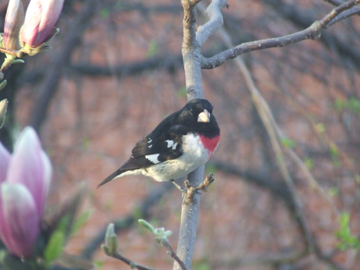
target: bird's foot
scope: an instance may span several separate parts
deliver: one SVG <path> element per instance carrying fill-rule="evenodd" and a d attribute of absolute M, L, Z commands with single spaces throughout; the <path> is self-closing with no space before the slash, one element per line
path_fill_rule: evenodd
<path fill-rule="evenodd" d="M 196 202 L 195 198 L 195 194 L 201 194 L 201 191 L 207 191 L 207 187 L 215 180 L 214 176 L 211 172 L 210 174 L 206 176 L 202 182 L 197 186 L 191 186 L 189 181 L 187 179 L 184 183 L 186 188 L 186 193 L 183 193 L 184 201 L 185 204 L 191 204 Z"/>
<path fill-rule="evenodd" d="M 186 194 L 187 193 L 187 189 L 182 187 L 176 183 L 174 179 L 169 180 L 174 184 L 174 186 L 184 194 Z"/>

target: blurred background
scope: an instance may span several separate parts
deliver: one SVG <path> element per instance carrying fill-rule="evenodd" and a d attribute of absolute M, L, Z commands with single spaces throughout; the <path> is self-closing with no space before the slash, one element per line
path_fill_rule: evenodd
<path fill-rule="evenodd" d="M 284 163 L 289 171 L 294 187 L 284 181 L 268 135 L 238 68 L 232 60 L 213 70 L 203 70 L 204 95 L 212 104 L 222 135 L 220 144 L 206 170 L 215 174 L 216 180 L 202 197 L 193 269 L 291 270 L 320 269 L 360 269 L 359 250 L 345 244 L 337 236 L 340 226 L 339 219 L 342 213 L 350 215 L 349 229 L 355 237 L 360 233 L 359 191 L 360 145 L 360 18 L 355 16 L 332 26 L 317 40 L 308 40 L 285 47 L 256 51 L 243 56 L 259 90 L 267 102 L 283 134 Z M 96 263 L 98 269 L 129 269 L 126 265 L 104 255 L 100 248 L 107 223 L 116 222 L 119 234 L 119 251 L 133 261 L 158 269 L 171 269 L 173 262 L 166 252 L 134 220 L 143 218 L 174 233 L 169 239 L 176 250 L 182 199 L 179 191 L 142 176 L 125 177 L 96 190 L 100 181 L 126 161 L 135 143 L 153 129 L 166 116 L 186 104 L 186 92 L 181 53 L 183 11 L 179 0 L 127 1 L 67 0 L 57 26 L 62 30 L 51 43 L 53 50 L 25 59 L 26 63 L 12 66 L 4 73 L 9 84 L 0 93 L 0 99 L 9 98 L 8 120 L 0 131 L 0 140 L 10 149 L 17 134 L 27 125 L 33 125 L 39 133 L 45 150 L 50 156 L 54 170 L 48 211 L 62 201 L 77 184 L 83 181 L 89 185 L 89 194 L 81 211 L 90 214 L 86 224 L 67 244 L 66 253 L 85 256 Z M 333 7 L 325 1 L 295 0 L 229 0 L 229 8 L 223 10 L 226 29 L 235 44 L 289 34 L 304 29 L 330 12 Z M 225 49 L 223 41 L 215 33 L 203 47 L 204 56 L 211 56 Z M 8 0 L 0 2 L 0 25 L 2 30 Z M 301 160 L 296 161 L 287 154 L 290 148 Z M 206 18 L 200 15 L 197 24 L 206 23 Z M 304 166 L 311 172 L 310 176 L 304 173 Z"/>

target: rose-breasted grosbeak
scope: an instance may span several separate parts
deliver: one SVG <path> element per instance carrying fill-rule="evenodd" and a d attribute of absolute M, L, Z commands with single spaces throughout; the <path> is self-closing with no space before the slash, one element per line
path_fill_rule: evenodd
<path fill-rule="evenodd" d="M 112 180 L 118 178 L 128 175 L 135 175 L 142 174 L 150 177 L 158 181 L 164 181 L 169 180 L 174 182 L 174 179 L 185 177 L 197 168 L 203 165 L 209 160 L 216 149 L 220 138 L 220 131 L 215 118 L 212 112 L 213 108 L 209 101 L 205 99 L 196 99 L 190 101 L 180 110 L 168 116 L 149 134 L 138 142 L 132 150 L 132 155 L 119 169 L 110 175 L 97 186 L 99 187 Z"/>

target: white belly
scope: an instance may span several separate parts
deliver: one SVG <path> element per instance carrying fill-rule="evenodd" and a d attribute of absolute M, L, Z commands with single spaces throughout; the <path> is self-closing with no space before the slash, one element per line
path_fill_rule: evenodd
<path fill-rule="evenodd" d="M 152 166 L 141 171 L 142 174 L 151 177 L 157 181 L 165 181 L 178 178 L 185 177 L 191 172 L 200 166 L 204 165 L 208 160 L 210 155 L 200 142 L 199 136 L 192 134 L 185 135 L 183 141 L 183 155 L 176 160 L 169 160 Z"/>

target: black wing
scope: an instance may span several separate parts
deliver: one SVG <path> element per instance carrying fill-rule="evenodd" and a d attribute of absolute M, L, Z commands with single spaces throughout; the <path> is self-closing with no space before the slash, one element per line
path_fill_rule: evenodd
<path fill-rule="evenodd" d="M 153 132 L 148 135 L 139 141 L 132 150 L 132 155 L 130 158 L 120 169 L 124 171 L 130 170 L 134 170 L 142 168 L 146 168 L 153 165 L 169 160 L 175 159 L 181 156 L 183 152 L 182 147 L 182 136 L 188 134 L 188 128 L 184 126 L 180 125 L 175 125 L 169 129 L 166 133 L 158 134 Z"/>

